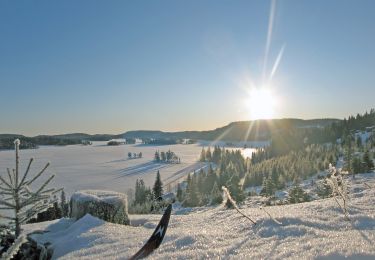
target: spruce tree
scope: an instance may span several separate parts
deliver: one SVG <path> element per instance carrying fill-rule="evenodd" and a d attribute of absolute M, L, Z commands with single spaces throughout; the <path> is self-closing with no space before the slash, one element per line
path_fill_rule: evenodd
<path fill-rule="evenodd" d="M 159 162 L 160 162 L 160 156 L 159 151 L 156 151 L 154 157 L 154 161 Z"/>
<path fill-rule="evenodd" d="M 216 181 L 216 174 L 214 170 L 212 168 L 211 164 L 210 164 L 208 169 L 207 176 L 205 179 L 205 189 L 206 193 L 210 193 L 212 190 L 213 186 Z"/>
<path fill-rule="evenodd" d="M 25 172 L 21 177 L 19 171 L 19 149 L 20 143 L 19 139 L 14 140 L 15 150 L 15 168 L 12 172 L 7 168 L 8 180 L 0 176 L 0 191 L 3 196 L 4 194 L 6 198 L 0 197 L 0 209 L 5 210 L 12 210 L 14 214 L 13 217 L 0 215 L 0 217 L 11 220 L 15 227 L 15 234 L 17 238 L 21 232 L 21 225 L 26 223 L 40 212 L 44 211 L 49 208 L 50 205 L 56 201 L 51 196 L 61 190 L 55 190 L 54 188 L 46 189 L 47 186 L 55 176 L 53 175 L 46 179 L 35 191 L 31 190 L 31 186 L 45 171 L 49 165 L 48 162 L 40 172 L 31 179 L 27 179 L 28 175 L 33 159 L 30 159 Z"/>
<path fill-rule="evenodd" d="M 346 168 L 349 173 L 352 171 L 352 176 L 354 179 L 354 171 L 353 173 L 352 170 L 352 164 L 351 166 L 352 160 L 352 152 L 353 154 L 352 147 L 352 137 L 349 135 L 347 138 L 346 142 L 347 146 L 346 153 Z"/>
<path fill-rule="evenodd" d="M 362 164 L 359 158 L 358 157 L 354 157 L 352 161 L 352 168 L 353 174 L 357 174 L 361 172 L 363 170 L 362 168 Z"/>
<path fill-rule="evenodd" d="M 289 191 L 289 195 L 288 199 L 289 203 L 293 204 L 294 203 L 298 203 L 305 202 L 310 200 L 310 198 L 306 192 L 298 185 L 296 185 Z"/>
<path fill-rule="evenodd" d="M 369 151 L 367 150 L 364 154 L 363 159 L 363 163 L 365 167 L 365 172 L 368 172 L 373 170 L 374 169 L 374 165 L 373 161 L 370 157 L 369 155 Z"/>
<path fill-rule="evenodd" d="M 211 151 L 209 146 L 206 152 L 206 156 L 205 157 L 206 161 L 211 162 L 212 160 L 212 156 Z"/>
<path fill-rule="evenodd" d="M 204 148 L 202 148 L 201 155 L 200 156 L 200 160 L 201 162 L 205 162 L 206 160 L 206 154 Z"/>
<path fill-rule="evenodd" d="M 67 202 L 66 201 L 66 196 L 64 190 L 62 190 L 61 195 L 61 200 L 60 205 L 62 217 L 68 217 L 69 206 Z"/>
<path fill-rule="evenodd" d="M 163 150 L 160 154 L 160 159 L 162 162 L 166 162 L 167 160 L 166 154 Z"/>
<path fill-rule="evenodd" d="M 215 180 L 211 193 L 211 204 L 213 205 L 222 203 L 222 199 L 223 199 L 221 190 L 220 190 L 216 181 Z"/>
<path fill-rule="evenodd" d="M 182 202 L 183 200 L 183 193 L 180 183 L 178 183 L 177 188 L 177 193 L 176 195 L 179 202 Z"/>
<path fill-rule="evenodd" d="M 217 146 L 215 146 L 214 149 L 212 156 L 212 161 L 217 164 L 220 162 L 221 156 L 221 149 Z"/>
<path fill-rule="evenodd" d="M 153 190 L 154 198 L 156 199 L 163 195 L 163 185 L 161 180 L 160 173 L 161 172 L 157 171 L 156 178 L 153 188 Z"/>

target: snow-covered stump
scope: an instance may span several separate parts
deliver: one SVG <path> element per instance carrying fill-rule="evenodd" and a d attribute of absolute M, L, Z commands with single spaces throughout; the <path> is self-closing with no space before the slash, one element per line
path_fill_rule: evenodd
<path fill-rule="evenodd" d="M 71 217 L 78 219 L 82 217 L 88 213 L 103 220 L 114 223 L 121 224 L 129 225 L 130 221 L 128 217 L 127 198 L 126 194 L 111 191 L 93 190 L 82 190 L 74 193 L 71 198 Z"/>

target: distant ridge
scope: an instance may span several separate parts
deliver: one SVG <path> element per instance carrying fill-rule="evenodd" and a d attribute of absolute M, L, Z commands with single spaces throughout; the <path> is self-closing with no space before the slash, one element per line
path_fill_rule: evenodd
<path fill-rule="evenodd" d="M 122 138 L 138 138 L 142 139 L 146 138 L 159 139 L 184 139 L 182 138 L 191 139 L 213 140 L 236 141 L 256 141 L 269 139 L 273 132 L 295 128 L 321 128 L 329 125 L 335 122 L 338 122 L 342 120 L 329 118 L 325 119 L 314 119 L 308 120 L 289 118 L 284 119 L 257 120 L 253 121 L 243 121 L 233 122 L 225 126 L 213 130 L 203 131 L 191 131 L 169 132 L 146 130 L 129 131 L 122 134 Z"/>
<path fill-rule="evenodd" d="M 186 139 L 209 140 L 238 141 L 256 141 L 269 139 L 272 134 L 273 133 L 294 128 L 320 128 L 343 120 L 330 118 L 322 119 L 313 119 L 307 120 L 291 118 L 286 118 L 284 119 L 256 120 L 254 121 L 240 121 L 229 123 L 228 125 L 211 130 L 205 131 L 191 131 L 165 132 L 158 130 L 142 130 L 128 131 L 122 134 L 113 135 L 109 134 L 97 134 L 75 133 L 52 135 L 38 135 L 33 137 L 29 137 L 18 134 L 0 134 L 0 141 L 20 138 L 30 142 L 34 142 L 37 144 L 52 144 L 60 142 L 63 144 L 72 144 L 81 142 L 82 140 L 99 141 L 107 141 L 112 139 L 121 138 L 159 139 Z"/>

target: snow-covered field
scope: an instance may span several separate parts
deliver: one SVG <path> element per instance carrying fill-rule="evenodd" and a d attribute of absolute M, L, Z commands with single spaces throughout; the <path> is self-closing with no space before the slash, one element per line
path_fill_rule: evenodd
<path fill-rule="evenodd" d="M 168 230 L 161 247 L 149 258 L 156 259 L 217 259 L 221 258 L 246 259 L 282 259 L 286 258 L 299 259 L 375 259 L 375 173 L 358 175 L 354 181 L 349 177 L 350 193 L 349 212 L 351 221 L 346 221 L 341 211 L 332 198 L 299 204 L 267 207 L 266 209 L 281 225 L 270 219 L 268 215 L 256 206 L 248 207 L 241 209 L 258 222 L 256 226 L 251 225 L 250 221 L 240 215 L 234 210 L 228 210 L 220 206 L 213 208 L 207 207 L 191 210 L 183 210 L 175 209 L 172 214 Z M 133 226 L 125 226 L 108 223 L 87 215 L 76 222 L 65 219 L 29 225 L 25 226 L 25 232 L 37 229 L 46 229 L 51 232 L 34 236 L 41 241 L 51 241 L 55 249 L 54 258 L 69 259 L 126 259 L 137 251 L 149 237 L 160 219 L 160 215 L 142 215 L 130 216 Z"/>
<path fill-rule="evenodd" d="M 130 145 L 107 146 L 105 142 L 95 142 L 90 146 L 77 145 L 61 146 L 42 146 L 38 149 L 20 150 L 21 166 L 22 170 L 26 168 L 28 161 L 32 156 L 35 159 L 31 168 L 31 174 L 35 174 L 49 161 L 51 164 L 43 178 L 47 178 L 51 173 L 56 175 L 54 182 L 55 187 L 63 187 L 68 195 L 72 194 L 74 191 L 82 189 L 94 189 L 109 190 L 126 193 L 128 189 L 133 188 L 137 178 L 141 178 L 145 181 L 146 185 L 152 185 L 155 179 L 156 171 L 159 170 L 163 181 L 165 184 L 181 177 L 194 170 L 201 168 L 202 164 L 197 162 L 202 148 L 199 144 L 187 145 L 172 145 L 154 146 L 138 144 Z M 153 162 L 154 154 L 156 150 L 163 151 L 168 151 L 169 149 L 181 158 L 181 164 L 171 164 L 157 163 Z M 14 151 L 0 151 L 0 173 L 3 177 L 6 173 L 6 167 L 14 168 Z M 137 153 L 142 152 L 143 157 L 138 159 L 128 159 L 128 152 Z"/>

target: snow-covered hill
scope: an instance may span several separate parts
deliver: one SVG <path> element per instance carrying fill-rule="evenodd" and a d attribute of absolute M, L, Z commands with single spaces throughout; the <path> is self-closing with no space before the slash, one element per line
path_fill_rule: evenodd
<path fill-rule="evenodd" d="M 254 227 L 249 220 L 241 216 L 234 210 L 228 210 L 221 206 L 213 208 L 208 207 L 191 210 L 181 210 L 175 209 L 171 216 L 170 225 L 161 247 L 152 255 L 150 259 L 215 259 L 219 258 L 250 259 L 282 259 L 286 258 L 301 259 L 340 259 L 346 257 L 350 259 L 375 259 L 375 173 L 357 175 L 355 180 L 349 178 L 350 194 L 349 210 L 351 222 L 345 220 L 341 210 L 332 198 L 299 204 L 269 207 L 265 208 L 281 225 L 272 220 L 266 213 L 257 207 L 242 208 L 243 212 L 250 216 L 258 222 Z M 76 222 L 66 219 L 35 224 L 25 226 L 25 232 L 38 229 L 45 229 L 51 231 L 42 235 L 33 235 L 39 240 L 52 242 L 54 249 L 54 258 L 71 259 L 126 259 L 137 251 L 149 237 L 160 219 L 160 215 L 142 215 L 130 216 L 133 226 L 125 226 L 108 223 L 88 215 Z"/>

